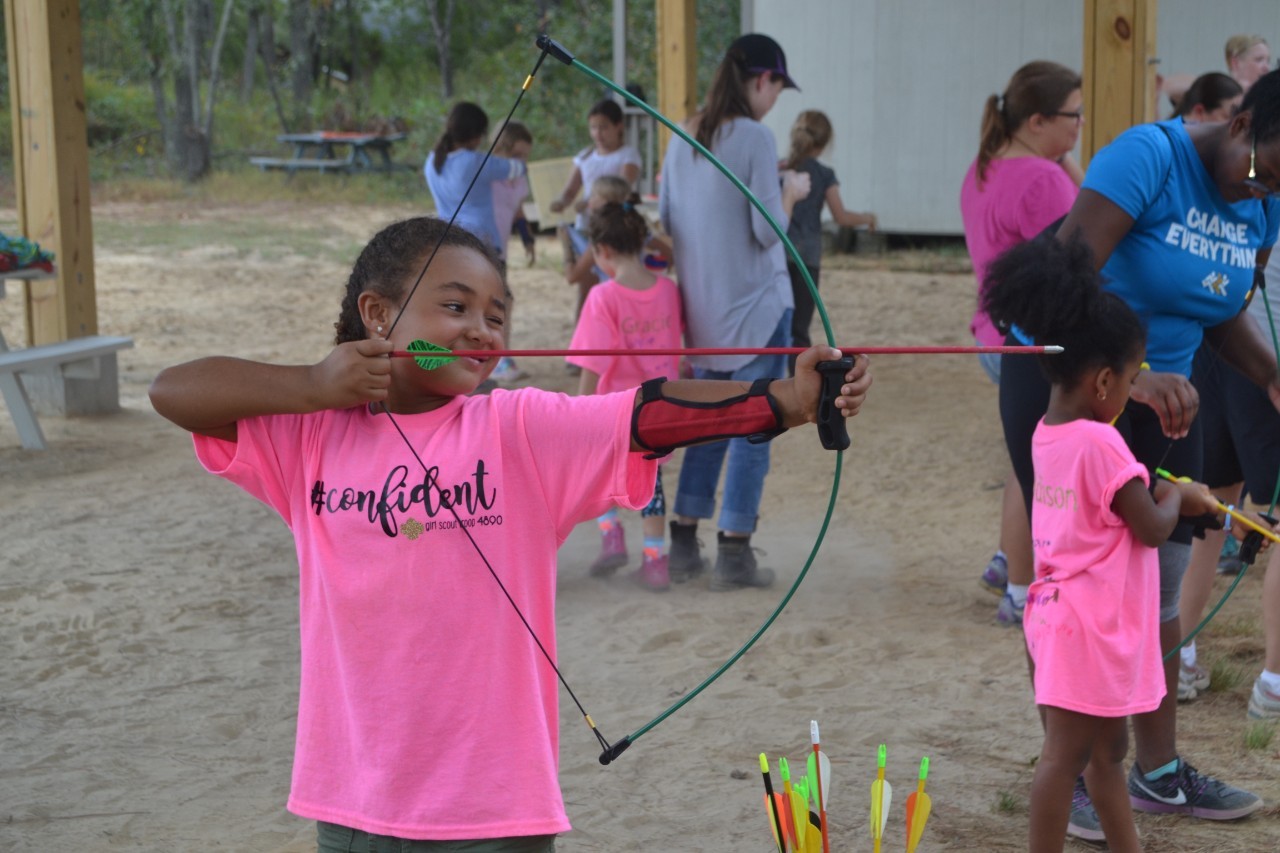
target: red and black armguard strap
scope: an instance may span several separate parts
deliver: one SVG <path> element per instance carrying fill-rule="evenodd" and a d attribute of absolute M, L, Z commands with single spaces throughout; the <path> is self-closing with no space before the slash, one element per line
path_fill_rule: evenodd
<path fill-rule="evenodd" d="M 647 381 L 640 387 L 641 400 L 632 413 L 632 434 L 634 442 L 648 451 L 645 458 L 658 458 L 684 446 L 737 437 L 746 437 L 751 443 L 762 443 L 786 431 L 782 414 L 775 399 L 767 391 L 771 378 L 757 379 L 746 394 L 714 402 L 696 402 L 672 399 L 662 395 L 661 387 L 668 380 L 660 378 Z"/>

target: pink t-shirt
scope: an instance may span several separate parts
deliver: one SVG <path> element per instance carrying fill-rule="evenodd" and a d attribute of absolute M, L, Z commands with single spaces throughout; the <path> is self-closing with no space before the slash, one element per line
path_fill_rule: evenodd
<path fill-rule="evenodd" d="M 1037 703 L 1095 716 L 1116 717 L 1155 710 L 1165 693 L 1159 636 L 1159 568 L 1156 549 L 1141 544 L 1110 506 L 1118 490 L 1135 478 L 1147 484 L 1149 475 L 1111 425 L 1083 419 L 1049 427 L 1041 420 L 1033 436 L 1032 455 L 1035 471 L 1032 522 L 1036 580 L 1030 585 L 1023 622 L 1029 652 L 1035 664 L 1034 684 Z"/>
<path fill-rule="evenodd" d="M 967 248 L 979 283 L 979 296 L 984 292 L 987 269 L 1000 254 L 1017 244 L 1033 238 L 1071 209 L 1079 190 L 1060 165 L 1048 159 L 1029 156 L 991 161 L 987 168 L 986 178 L 980 189 L 977 180 L 977 162 L 972 163 L 962 183 L 960 204 Z M 980 308 L 975 310 L 970 329 L 978 343 L 985 346 L 1002 344 L 1003 337 L 987 315 Z"/>
<path fill-rule="evenodd" d="M 593 287 L 589 292 L 570 345 L 570 349 L 633 349 L 680 348 L 684 328 L 679 290 L 673 280 L 658 275 L 655 284 L 644 290 L 634 290 L 611 280 Z M 679 378 L 679 356 L 638 355 L 622 357 L 571 355 L 565 360 L 599 375 L 598 393 L 605 393 L 636 387 L 649 379 L 664 377 L 674 380 Z"/>
<path fill-rule="evenodd" d="M 558 781 L 558 680 L 469 539 L 469 533 L 554 659 L 556 550 L 577 523 L 597 516 L 614 504 L 641 509 L 654 493 L 655 463 L 629 451 L 633 393 L 572 398 L 531 388 L 458 398 L 432 413 L 394 416 L 431 472 L 429 478 L 387 416 L 362 408 L 240 420 L 235 444 L 196 435 L 196 453 L 207 470 L 236 483 L 281 514 L 295 538 L 300 574 L 301 682 L 290 810 L 301 816 L 398 837 L 447 840 L 552 834 L 569 830 Z"/>

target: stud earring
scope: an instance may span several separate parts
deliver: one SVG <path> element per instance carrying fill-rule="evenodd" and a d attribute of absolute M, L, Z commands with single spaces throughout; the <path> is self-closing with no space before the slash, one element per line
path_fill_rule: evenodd
<path fill-rule="evenodd" d="M 1096 395 L 1100 401 L 1105 401 L 1107 397 L 1107 392 L 1101 391 Z"/>
<path fill-rule="evenodd" d="M 383 331 L 383 327 L 382 326 L 378 326 L 377 328 L 377 332 L 380 333 L 384 332 Z"/>

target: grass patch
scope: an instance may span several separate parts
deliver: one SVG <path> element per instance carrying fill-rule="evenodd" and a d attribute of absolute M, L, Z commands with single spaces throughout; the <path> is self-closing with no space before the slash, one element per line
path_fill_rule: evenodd
<path fill-rule="evenodd" d="M 1244 746 L 1250 750 L 1268 750 L 1276 735 L 1277 723 L 1269 721 L 1256 721 L 1247 728 L 1244 734 Z"/>
<path fill-rule="evenodd" d="M 1261 630 L 1257 618 L 1248 616 L 1221 616 L 1212 621 L 1205 631 L 1206 636 L 1211 636 L 1222 639 L 1254 639 L 1261 636 Z"/>
<path fill-rule="evenodd" d="M 1245 669 L 1243 665 L 1232 662 L 1228 659 L 1219 659 L 1214 661 L 1210 668 L 1210 676 L 1211 680 L 1209 690 L 1217 693 L 1230 692 L 1238 688 L 1247 678 Z"/>
<path fill-rule="evenodd" d="M 996 800 L 992 807 L 992 811 L 997 814 L 1008 815 L 1015 815 L 1023 813 L 1025 810 L 1021 801 L 1013 792 L 1006 790 L 998 790 Z"/>
<path fill-rule="evenodd" d="M 410 203 L 429 209 L 434 207 L 431 196 L 417 167 L 400 169 L 390 173 L 326 174 L 296 174 L 291 177 L 281 172 L 263 172 L 247 166 L 217 171 L 203 181 L 193 184 L 169 178 L 146 176 L 119 177 L 93 183 L 93 193 L 95 201 L 144 203 L 163 201 L 178 201 L 214 204 L 246 204 L 285 200 L 314 202 L 334 205 Z"/>
<path fill-rule="evenodd" d="M 174 254 L 217 246 L 230 248 L 238 258 L 254 256 L 267 260 L 277 260 L 292 256 L 302 256 L 344 264 L 360 253 L 362 242 L 343 233 L 337 233 L 323 224 L 308 225 L 286 224 L 277 218 L 246 217 L 233 220 L 144 222 L 99 217 L 94 225 L 95 243 L 108 245 L 115 251 L 138 251 Z"/>

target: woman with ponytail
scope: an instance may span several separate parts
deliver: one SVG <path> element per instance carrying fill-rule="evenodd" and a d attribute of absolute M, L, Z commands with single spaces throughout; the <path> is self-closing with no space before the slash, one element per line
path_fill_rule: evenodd
<path fill-rule="evenodd" d="M 664 158 L 659 208 L 661 223 L 674 242 L 675 264 L 684 302 L 687 345 L 699 348 L 779 347 L 789 344 L 793 303 L 783 244 L 766 220 L 707 159 L 678 138 L 672 138 Z M 796 202 L 809 192 L 808 176 L 792 172 L 779 176 L 777 148 L 772 133 L 761 122 L 785 88 L 794 88 L 781 47 L 771 37 L 752 33 L 734 40 L 718 67 L 703 109 L 687 122 L 696 139 L 743 179 L 776 221 L 785 228 Z M 705 569 L 696 534 L 698 519 L 713 517 L 721 468 L 727 468 L 712 589 L 726 590 L 771 585 L 773 570 L 758 568 L 749 540 L 754 531 L 769 461 L 769 444 L 736 439 L 692 447 L 685 451 L 671 526 L 670 575 L 674 581 L 686 580 Z M 721 356 L 692 356 L 695 377 L 747 381 L 787 375 L 786 356 Z"/>
<path fill-rule="evenodd" d="M 995 258 L 1013 246 L 1030 239 L 1071 210 L 1083 174 L 1070 153 L 1075 146 L 1084 120 L 1080 75 L 1067 67 L 1046 60 L 1027 63 L 1014 74 L 1002 95 L 990 94 L 984 107 L 979 152 L 963 180 L 960 201 L 966 241 L 978 282 L 978 302 L 970 327 L 978 346 L 1002 345 L 1004 338 L 980 304 L 986 289 L 987 269 Z M 1019 626 L 1033 570 L 1029 522 L 1016 479 L 1010 470 L 1004 489 L 999 547 L 982 576 L 982 585 L 1002 597 L 996 619 L 1005 626 Z M 994 383 L 1000 383 L 1000 355 L 979 355 L 981 365 Z"/>
<path fill-rule="evenodd" d="M 445 127 L 424 167 L 424 176 L 435 201 L 437 216 L 476 235 L 497 253 L 499 258 L 505 259 L 508 234 L 499 233 L 493 203 L 492 182 L 516 178 L 525 175 L 525 163 L 520 160 L 494 156 L 485 161 L 484 152 L 478 150 L 489 128 L 489 118 L 480 106 L 469 102 L 459 102 L 450 110 Z M 476 176 L 483 164 L 483 174 Z"/>

